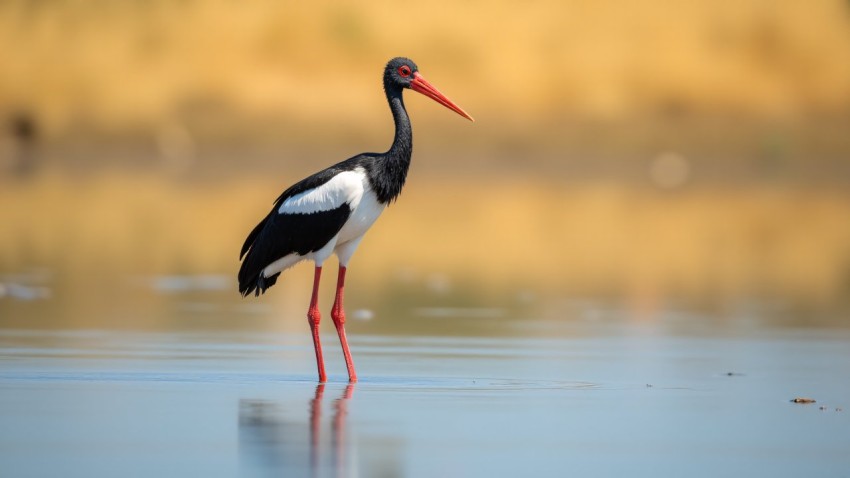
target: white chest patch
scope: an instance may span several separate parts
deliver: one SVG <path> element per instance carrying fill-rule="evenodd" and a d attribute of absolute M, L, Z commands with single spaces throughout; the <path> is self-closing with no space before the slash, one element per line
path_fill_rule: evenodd
<path fill-rule="evenodd" d="M 353 210 L 348 220 L 338 234 L 337 244 L 342 244 L 362 237 L 382 213 L 386 206 L 378 201 L 376 194 L 370 188 L 367 180 L 364 175 L 364 191 L 357 206 Z"/>

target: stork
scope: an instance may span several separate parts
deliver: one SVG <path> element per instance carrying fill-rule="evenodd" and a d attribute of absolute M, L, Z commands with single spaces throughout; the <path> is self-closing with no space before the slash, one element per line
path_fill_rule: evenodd
<path fill-rule="evenodd" d="M 339 265 L 335 299 L 330 313 L 339 337 L 350 382 L 356 382 L 357 378 L 344 327 L 346 319 L 343 304 L 346 271 L 350 260 L 365 234 L 387 206 L 398 197 L 406 180 L 412 153 L 412 128 L 403 100 L 403 90 L 411 89 L 432 99 L 472 122 L 472 117 L 441 93 L 421 75 L 416 64 L 410 59 L 399 57 L 388 61 L 383 74 L 383 86 L 395 123 L 394 141 L 388 151 L 383 153 L 362 153 L 320 171 L 292 185 L 277 198 L 272 209 L 249 234 L 240 252 L 242 263 L 238 276 L 240 293 L 244 296 L 259 295 L 275 284 L 281 272 L 304 260 L 312 260 L 315 264 L 312 294 L 307 314 L 315 350 L 319 382 L 327 382 L 319 332 L 321 316 L 318 306 L 318 293 L 323 264 L 333 253 L 338 257 Z"/>

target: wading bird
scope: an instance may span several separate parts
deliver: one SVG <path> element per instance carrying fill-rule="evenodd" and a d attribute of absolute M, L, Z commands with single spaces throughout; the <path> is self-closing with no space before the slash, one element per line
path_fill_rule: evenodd
<path fill-rule="evenodd" d="M 395 124 L 395 136 L 390 149 L 384 153 L 363 153 L 338 163 L 304 179 L 285 190 L 274 203 L 272 210 L 249 234 L 241 250 L 242 263 L 238 276 L 240 293 L 244 296 L 263 293 L 276 282 L 280 273 L 303 260 L 312 260 L 315 264 L 312 294 L 307 316 L 312 333 L 320 382 L 326 382 L 326 376 L 319 334 L 320 314 L 317 302 L 322 265 L 334 253 L 339 259 L 339 268 L 335 299 L 331 313 L 342 347 L 350 383 L 357 379 L 345 332 L 345 315 L 343 307 L 344 283 L 348 263 L 364 235 L 383 211 L 401 192 L 410 165 L 412 149 L 412 133 L 410 121 L 403 102 L 403 89 L 409 88 L 430 98 L 473 122 L 472 117 L 447 98 L 423 78 L 414 62 L 406 58 L 395 58 L 388 62 L 384 70 L 383 85 Z"/>

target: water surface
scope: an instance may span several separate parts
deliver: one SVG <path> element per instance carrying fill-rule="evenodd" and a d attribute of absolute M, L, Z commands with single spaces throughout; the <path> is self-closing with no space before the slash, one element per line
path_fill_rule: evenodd
<path fill-rule="evenodd" d="M 342 357 L 331 334 L 324 337 L 330 383 L 316 385 L 309 335 L 247 332 L 152 332 L 3 330 L 0 334 L 0 461 L 7 476 L 491 476 L 544 475 L 710 476 L 756 474 L 766 476 L 843 476 L 850 468 L 850 381 L 845 380 L 850 358 L 850 334 L 843 331 L 774 330 L 732 334 L 674 334 L 655 326 L 530 323 L 510 338 L 356 335 L 351 338 L 361 383 L 347 385 Z M 788 401 L 801 395 L 818 401 L 805 406 Z"/>
<path fill-rule="evenodd" d="M 314 273 L 308 264 L 291 269 L 265 297 L 241 299 L 235 289 L 239 245 L 295 170 L 280 175 L 205 182 L 165 180 L 158 176 L 37 177 L 0 187 L 0 353 L 0 476 L 364 476 L 368 477 L 583 476 L 847 476 L 850 457 L 850 331 L 848 327 L 850 206 L 846 192 L 822 188 L 784 188 L 777 184 L 730 188 L 690 187 L 667 191 L 604 183 L 582 184 L 556 179 L 419 176 L 368 234 L 350 267 L 347 286 L 348 331 L 361 382 L 350 387 L 330 320 L 322 324 L 330 383 L 317 387 L 312 346 L 304 316 Z M 330 263 L 320 293 L 320 308 L 329 317 L 335 264 Z M 814 398 L 815 404 L 790 403 L 796 397 Z"/>

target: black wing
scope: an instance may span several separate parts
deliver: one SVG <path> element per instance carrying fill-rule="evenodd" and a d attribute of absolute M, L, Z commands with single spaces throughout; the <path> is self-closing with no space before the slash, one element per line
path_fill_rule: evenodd
<path fill-rule="evenodd" d="M 284 191 L 277 199 L 270 213 L 251 231 L 241 249 L 240 256 L 242 263 L 238 276 L 240 293 L 245 297 L 253 292 L 258 296 L 277 281 L 277 274 L 271 277 L 263 277 L 261 271 L 276 260 L 292 253 L 302 255 L 319 250 L 339 232 L 351 213 L 351 209 L 348 204 L 342 204 L 339 208 L 307 214 L 281 214 L 277 212 L 281 203 L 291 196 L 316 188 L 326 183 L 345 168 L 346 163 L 356 159 L 356 157 L 326 169 L 299 182 Z"/>
<path fill-rule="evenodd" d="M 261 271 L 276 260 L 293 253 L 303 255 L 317 251 L 327 244 L 341 229 L 351 213 L 351 208 L 347 203 L 335 209 L 308 214 L 279 214 L 275 210 L 259 225 L 255 228 L 254 239 L 244 258 L 238 275 L 240 292 L 244 296 L 254 292 L 258 295 L 274 284 L 277 278 L 277 274 L 271 277 L 262 277 Z"/>

